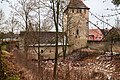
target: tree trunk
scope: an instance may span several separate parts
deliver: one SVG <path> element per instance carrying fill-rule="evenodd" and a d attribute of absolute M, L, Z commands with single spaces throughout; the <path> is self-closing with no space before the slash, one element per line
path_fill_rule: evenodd
<path fill-rule="evenodd" d="M 42 69 L 43 70 L 41 66 L 42 60 L 42 58 L 40 48 L 40 9 L 38 12 L 39 20 L 39 24 L 38 37 L 38 72 L 39 80 L 43 80 L 42 77 L 43 79 L 42 71 L 43 73 Z"/>
<path fill-rule="evenodd" d="M 27 46 L 28 48 L 27 44 L 28 45 L 27 43 L 28 37 L 27 38 L 28 30 L 28 14 L 26 12 L 25 16 L 26 20 L 25 22 L 26 28 L 25 38 L 24 41 L 25 39 L 24 44 L 24 52 L 26 56 L 25 55 L 26 59 L 27 60 L 28 60 L 28 52 L 27 54 L 28 50 Z M 28 61 L 25 62 L 26 64 L 26 68 L 28 66 L 28 62 L 27 64 Z"/>
<path fill-rule="evenodd" d="M 0 45 L 0 80 L 4 80 L 5 79 L 4 68 L 3 69 L 4 65 L 3 67 L 2 57 L 1 44 Z"/>
<path fill-rule="evenodd" d="M 57 80 L 57 70 L 58 56 L 58 31 L 59 17 L 59 8 L 60 0 L 57 0 L 57 11 L 55 11 L 55 5 L 54 0 L 52 0 L 53 6 L 53 14 L 54 20 L 56 31 L 56 43 L 55 52 L 55 56 L 54 69 L 53 76 L 53 80 Z"/>
<path fill-rule="evenodd" d="M 65 39 L 64 43 L 66 43 L 62 46 L 64 46 L 63 56 L 63 58 L 64 60 L 66 56 L 67 44 L 67 34 L 65 32 L 65 37 L 64 41 Z"/>
<path fill-rule="evenodd" d="M 111 36 L 111 50 L 110 48 L 111 52 L 111 61 L 113 58 L 113 49 L 112 51 L 113 45 L 113 38 Z"/>

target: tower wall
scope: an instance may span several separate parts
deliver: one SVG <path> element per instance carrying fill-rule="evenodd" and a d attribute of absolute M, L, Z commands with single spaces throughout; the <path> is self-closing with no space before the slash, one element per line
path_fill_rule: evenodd
<path fill-rule="evenodd" d="M 80 48 L 83 47 L 87 46 L 87 42 L 88 34 L 89 33 L 88 30 L 89 30 L 88 23 L 89 16 L 88 11 L 88 9 L 67 9 L 66 13 L 64 15 L 64 27 L 66 34 L 67 32 L 68 42 L 69 46 L 70 44 L 69 51 L 69 52 L 73 52 L 72 51 Z"/>

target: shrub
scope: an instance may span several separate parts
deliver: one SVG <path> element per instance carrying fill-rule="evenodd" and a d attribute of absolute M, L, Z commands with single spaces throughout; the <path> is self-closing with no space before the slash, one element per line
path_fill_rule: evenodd
<path fill-rule="evenodd" d="M 15 76 L 9 77 L 5 80 L 20 80 L 20 79 L 17 75 L 13 75 Z"/>

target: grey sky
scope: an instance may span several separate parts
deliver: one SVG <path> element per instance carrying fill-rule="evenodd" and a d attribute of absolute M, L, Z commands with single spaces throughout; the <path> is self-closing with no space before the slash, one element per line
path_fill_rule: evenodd
<path fill-rule="evenodd" d="M 111 0 L 87 0 L 85 1 L 84 1 L 87 6 L 89 7 L 91 12 L 101 19 L 107 22 L 113 26 L 115 25 L 115 19 L 117 19 L 116 16 L 108 17 L 104 17 L 104 20 L 103 17 L 100 16 L 104 16 L 113 15 L 117 12 L 116 11 L 106 10 L 107 8 L 112 9 L 116 8 L 115 7 L 111 2 Z M 93 16 L 93 15 L 90 14 L 90 21 L 91 21 L 95 24 L 102 28 L 103 25 L 107 27 L 110 27 L 108 25 L 104 24 Z M 10 14 L 10 9 L 8 5 L 8 3 L 3 2 L 3 4 L 0 4 L 0 8 L 2 8 L 7 16 L 8 16 L 9 12 Z M 93 24 L 92 26 L 90 23 L 90 27 L 93 28 L 95 28 Z M 12 1 L 14 0 L 9 0 Z M 105 1 L 107 2 L 104 2 Z"/>
<path fill-rule="evenodd" d="M 112 11 L 108 9 L 115 9 L 115 7 L 111 2 L 111 0 L 86 0 L 85 2 L 88 7 L 89 7 L 91 12 L 93 13 L 98 17 L 103 20 L 107 22 L 113 26 L 115 26 L 115 20 L 117 19 L 116 16 L 111 16 L 111 18 L 109 15 L 113 15 L 117 13 L 116 11 Z M 106 26 L 104 28 L 111 28 L 106 24 L 104 22 L 104 24 L 93 16 L 93 15 L 90 14 L 90 21 L 91 21 L 100 27 L 103 28 L 103 26 Z M 103 16 L 109 16 L 109 17 L 101 17 Z M 92 25 L 90 25 L 90 27 L 95 27 Z M 118 15 L 117 17 L 119 17 Z"/>

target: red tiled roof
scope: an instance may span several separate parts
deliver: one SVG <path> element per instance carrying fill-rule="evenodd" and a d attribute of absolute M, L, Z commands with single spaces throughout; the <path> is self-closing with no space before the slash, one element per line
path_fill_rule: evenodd
<path fill-rule="evenodd" d="M 100 31 L 102 30 L 96 29 L 90 29 L 89 32 L 89 36 L 88 40 L 92 40 L 97 41 L 103 40 L 102 39 L 104 36 L 102 32 Z"/>

